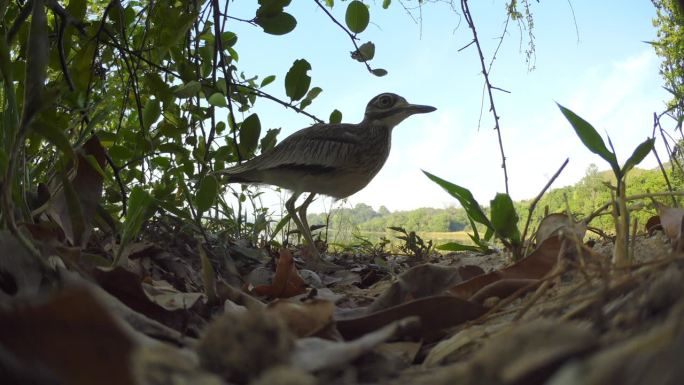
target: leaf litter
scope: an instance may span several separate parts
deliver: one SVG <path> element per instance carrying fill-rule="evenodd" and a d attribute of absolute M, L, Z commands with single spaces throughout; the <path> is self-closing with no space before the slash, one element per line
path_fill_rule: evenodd
<path fill-rule="evenodd" d="M 485 255 L 468 252 L 425 255 L 421 264 L 385 255 L 386 265 L 376 265 L 378 255 L 328 255 L 343 270 L 312 272 L 298 267 L 303 253 L 299 249 L 259 250 L 209 237 L 209 243 L 195 238 L 190 230 L 180 230 L 174 218 L 157 214 L 127 246 L 126 257 L 116 267 L 111 266 L 120 246 L 107 229 L 96 228 L 92 200 L 80 218 L 62 215 L 58 222 L 45 215 L 28 230 L 42 250 L 50 270 L 31 259 L 9 232 L 0 232 L 0 242 L 7 257 L 0 258 L 0 370 L 11 383 L 120 384 L 357 384 L 361 383 L 424 384 L 678 384 L 684 382 L 684 370 L 676 361 L 684 349 L 684 271 L 684 259 L 681 254 L 683 211 L 664 207 L 658 208 L 663 231 L 637 236 L 630 266 L 618 268 L 611 266 L 612 243 L 605 241 L 592 246 L 579 242 L 585 231 L 556 217 L 537 239 L 538 245 L 526 256 L 513 264 L 504 252 Z"/>

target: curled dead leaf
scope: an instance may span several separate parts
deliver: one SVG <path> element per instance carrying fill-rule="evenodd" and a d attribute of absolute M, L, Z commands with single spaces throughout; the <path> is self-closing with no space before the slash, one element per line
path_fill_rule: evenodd
<path fill-rule="evenodd" d="M 297 271 L 292 254 L 288 249 L 282 249 L 280 255 L 272 285 L 262 285 L 258 286 L 253 289 L 254 293 L 261 296 L 268 296 L 274 298 L 288 298 L 306 292 L 306 284 Z"/>
<path fill-rule="evenodd" d="M 537 231 L 535 237 L 537 244 L 541 244 L 545 240 L 552 236 L 565 233 L 566 234 L 574 234 L 579 242 L 583 241 L 587 228 L 585 223 L 581 222 L 575 222 L 568 217 L 568 215 L 561 213 L 554 213 L 546 216 L 540 223 Z"/>

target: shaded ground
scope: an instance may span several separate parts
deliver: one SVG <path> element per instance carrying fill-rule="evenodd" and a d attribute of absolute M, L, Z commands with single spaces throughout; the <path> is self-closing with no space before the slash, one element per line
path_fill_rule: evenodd
<path fill-rule="evenodd" d="M 684 369 L 677 363 L 684 348 L 684 300 L 684 259 L 681 253 L 672 253 L 671 241 L 662 233 L 637 237 L 631 265 L 618 269 L 611 265 L 612 242 L 604 242 L 591 247 L 555 235 L 541 242 L 529 256 L 514 265 L 506 255 L 449 254 L 414 258 L 382 254 L 347 253 L 329 256 L 342 270 L 312 272 L 300 264 L 301 250 L 260 250 L 214 238 L 206 245 L 176 226 L 149 225 L 141 240 L 129 245 L 118 268 L 105 267 L 113 258 L 111 240 L 97 234 L 86 249 L 63 247 L 43 237 L 42 251 L 49 265 L 42 268 L 9 233 L 0 233 L 0 245 L 5 254 L 0 260 L 0 375 L 4 383 L 29 384 L 361 384 L 677 384 L 684 383 Z"/>

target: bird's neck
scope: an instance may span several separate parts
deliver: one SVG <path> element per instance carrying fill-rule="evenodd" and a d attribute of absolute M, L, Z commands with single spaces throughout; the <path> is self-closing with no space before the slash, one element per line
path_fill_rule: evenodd
<path fill-rule="evenodd" d="M 374 129 L 387 131 L 391 133 L 392 129 L 397 125 L 395 124 L 388 124 L 388 122 L 383 119 L 373 119 L 365 118 L 362 122 L 358 124 L 361 127 L 371 127 Z"/>

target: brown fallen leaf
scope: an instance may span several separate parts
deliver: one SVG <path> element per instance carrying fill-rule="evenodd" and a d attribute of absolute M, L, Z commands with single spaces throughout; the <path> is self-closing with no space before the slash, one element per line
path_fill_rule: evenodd
<path fill-rule="evenodd" d="M 328 369 L 340 369 L 362 355 L 370 351 L 380 344 L 389 340 L 409 334 L 418 326 L 419 321 L 414 316 L 392 322 L 355 340 L 347 342 L 336 342 L 314 337 L 300 339 L 295 342 L 295 348 L 291 357 L 292 365 L 308 372 L 313 372 Z"/>
<path fill-rule="evenodd" d="M 273 281 L 272 285 L 262 285 L 258 286 L 253 289 L 254 293 L 261 296 L 268 296 L 274 298 L 288 298 L 306 292 L 306 284 L 297 271 L 292 254 L 288 249 L 281 249 L 278 264 L 276 268 L 276 272 Z"/>
<path fill-rule="evenodd" d="M 413 380 L 413 384 L 475 384 L 540 385 L 545 384 L 547 380 L 563 364 L 583 357 L 595 350 L 599 344 L 596 333 L 591 330 L 591 325 L 574 322 L 560 322 L 556 320 L 539 319 L 528 323 L 514 325 L 489 338 L 470 360 L 428 371 Z M 621 384 L 621 382 L 604 382 L 601 384 Z"/>
<path fill-rule="evenodd" d="M 303 303 L 284 300 L 278 300 L 269 304 L 266 309 L 267 314 L 271 313 L 276 314 L 285 321 L 290 331 L 298 337 L 307 337 L 315 334 L 332 322 L 332 317 L 334 308 L 334 304 L 330 301 L 318 299 L 314 299 Z"/>
<path fill-rule="evenodd" d="M 552 236 L 562 234 L 563 232 L 574 233 L 578 240 L 582 241 L 585 235 L 587 228 L 586 224 L 582 222 L 577 222 L 571 221 L 568 215 L 560 213 L 552 213 L 543 218 L 538 227 L 535 237 L 537 244 L 541 244 L 545 240 Z"/>
<path fill-rule="evenodd" d="M 0 309 L 0 343 L 20 359 L 32 362 L 38 362 L 48 368 L 60 378 L 61 383 L 73 385 L 90 385 L 94 384 L 115 385 L 127 385 L 133 383 L 129 364 L 131 355 L 135 347 L 135 340 L 117 319 L 113 318 L 110 314 L 88 290 L 82 287 L 70 287 L 45 300 L 7 307 Z"/>
<path fill-rule="evenodd" d="M 74 246 L 84 246 L 89 238 L 95 213 L 102 196 L 104 176 L 94 167 L 104 168 L 106 164 L 106 154 L 97 136 L 93 135 L 82 147 L 76 151 L 77 157 L 76 170 L 70 170 L 75 174 L 67 182 L 64 178 L 51 184 L 50 189 L 52 193 L 52 201 L 46 213 L 53 221 L 61 226 L 68 241 Z"/>
<path fill-rule="evenodd" d="M 684 218 L 684 208 L 675 208 L 669 207 L 655 201 L 655 205 L 660 219 L 660 223 L 665 233 L 671 241 L 674 246 L 679 242 L 682 231 L 682 222 Z"/>
<path fill-rule="evenodd" d="M 528 256 L 520 260 L 514 264 L 504 269 L 478 276 L 455 286 L 449 289 L 450 293 L 461 298 L 469 298 L 488 285 L 503 279 L 539 279 L 545 276 L 553 267 L 556 264 L 562 241 L 559 237 L 555 236 L 547 239 L 543 242 Z M 514 285 L 510 286 L 508 295 L 512 294 L 517 288 Z M 507 296 L 506 293 L 496 289 L 499 295 Z"/>
<path fill-rule="evenodd" d="M 471 301 L 483 304 L 488 298 L 495 297 L 501 299 L 505 298 L 523 288 L 527 288 L 527 290 L 531 290 L 537 287 L 540 280 L 538 279 L 509 279 L 506 278 L 496 281 L 486 286 L 479 290 L 468 299 Z"/>
<path fill-rule="evenodd" d="M 660 221 L 660 217 L 657 215 L 650 217 L 647 221 L 645 225 L 645 229 L 649 235 L 653 235 L 657 230 L 663 230 L 663 228 Z"/>
<path fill-rule="evenodd" d="M 455 326 L 467 321 L 475 319 L 486 312 L 487 308 L 464 299 L 452 296 L 433 296 L 408 302 L 373 313 L 354 318 L 346 319 L 337 321 L 337 327 L 341 334 L 347 339 L 355 338 L 376 330 L 397 320 L 416 315 L 420 320 L 420 326 L 416 331 L 414 335 L 428 340 L 440 335 L 447 328 Z"/>
<path fill-rule="evenodd" d="M 185 330 L 188 325 L 188 321 L 191 316 L 189 308 L 184 305 L 194 305 L 201 296 L 199 293 L 190 293 L 190 297 L 186 298 L 185 293 L 176 292 L 170 297 L 156 289 L 151 297 L 155 299 L 155 295 L 159 295 L 157 302 L 149 297 L 142 285 L 149 285 L 144 283 L 142 278 L 136 274 L 121 267 L 113 268 L 97 268 L 92 270 L 91 274 L 101 287 L 132 309 L 177 330 Z M 147 291 L 154 291 L 148 286 Z M 148 278 L 149 283 L 153 281 Z"/>
<path fill-rule="evenodd" d="M 470 356 L 472 352 L 478 350 L 486 339 L 488 337 L 498 332 L 503 328 L 508 326 L 508 322 L 490 325 L 472 325 L 461 330 L 447 339 L 442 340 L 430 350 L 422 365 L 425 368 L 431 368 L 441 366 L 452 363 L 462 361 Z"/>
<path fill-rule="evenodd" d="M 0 248 L 2 255 L 0 258 L 0 303 L 13 297 L 23 297 L 35 295 L 39 290 L 43 276 L 42 268 L 38 262 L 33 258 L 22 244 L 7 230 L 0 230 Z"/>
<path fill-rule="evenodd" d="M 467 266 L 453 267 L 430 264 L 424 264 L 412 268 L 398 276 L 397 280 L 379 297 L 369 306 L 367 312 L 371 313 L 403 303 L 415 299 L 444 294 L 446 290 L 459 283 L 484 273 L 481 268 L 474 266 Z"/>

